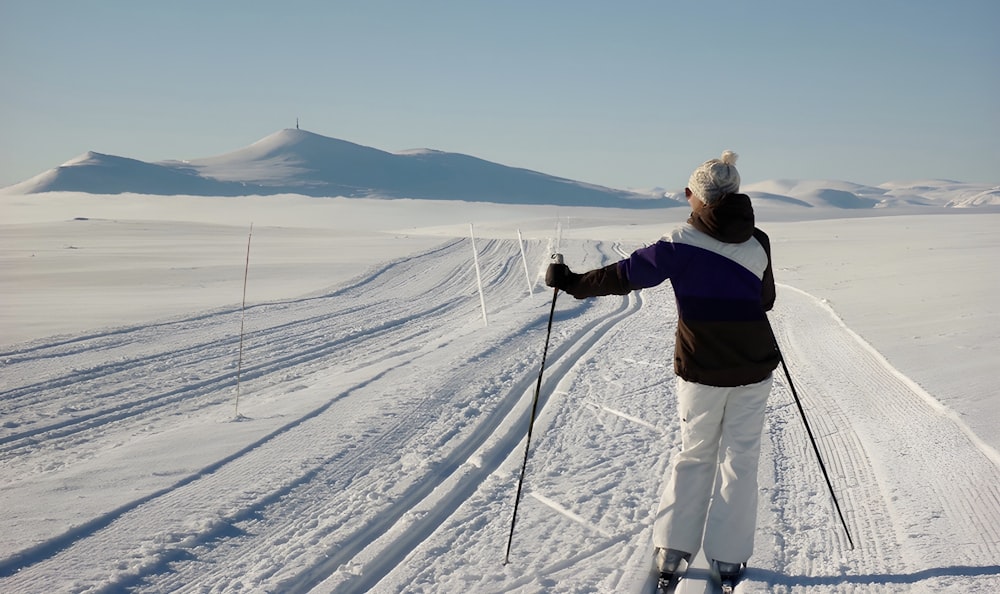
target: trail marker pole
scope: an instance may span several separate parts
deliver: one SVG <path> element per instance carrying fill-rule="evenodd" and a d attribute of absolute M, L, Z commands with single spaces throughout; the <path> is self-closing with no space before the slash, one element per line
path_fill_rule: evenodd
<path fill-rule="evenodd" d="M 528 285 L 529 296 L 533 294 L 533 284 L 532 284 L 525 253 L 523 239 L 520 229 L 517 229 L 518 242 L 527 283 Z"/>
<path fill-rule="evenodd" d="M 478 257 L 475 241 L 474 229 L 472 223 L 470 223 L 470 234 L 474 258 L 474 264 L 476 273 L 479 296 L 480 297 L 484 326 L 488 326 L 488 322 L 486 306 Z"/>
<path fill-rule="evenodd" d="M 237 420 L 240 416 L 238 408 L 240 393 L 243 346 L 246 296 L 250 250 L 250 244 L 252 237 L 253 222 L 251 223 L 248 237 L 242 300 L 239 349 L 237 377 L 236 391 L 235 414 Z"/>

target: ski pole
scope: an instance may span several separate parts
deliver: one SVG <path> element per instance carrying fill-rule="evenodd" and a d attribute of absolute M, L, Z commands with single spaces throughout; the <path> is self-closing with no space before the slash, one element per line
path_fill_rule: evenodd
<path fill-rule="evenodd" d="M 789 371 L 773 330 L 768 319 L 768 324 L 770 329 L 783 371 L 788 382 L 794 400 L 796 404 L 824 477 L 836 510 L 852 550 L 855 548 L 853 541 L 839 503 L 833 488 L 832 483 L 823 460 L 815 438 L 810 426 L 793 382 Z"/>
<path fill-rule="evenodd" d="M 552 326 L 556 301 L 559 289 L 554 287 L 549 317 L 546 336 L 539 373 L 534 394 L 525 450 L 518 483 L 512 520 L 506 550 L 504 565 L 509 564 L 509 559 L 519 503 L 528 459 L 532 430 L 536 415 L 545 364 Z M 563 264 L 563 256 L 556 252 L 552 257 L 553 263 Z"/>

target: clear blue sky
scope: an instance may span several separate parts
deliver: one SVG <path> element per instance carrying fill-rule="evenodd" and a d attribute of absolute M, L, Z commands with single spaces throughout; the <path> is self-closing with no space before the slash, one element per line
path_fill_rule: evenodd
<path fill-rule="evenodd" d="M 305 1 L 135 1 L 1 0 L 0 5 L 0 187 L 16 183 L 90 150 L 150 161 L 204 157 L 235 150 L 300 120 L 303 129 L 389 151 L 430 147 L 613 187 L 683 187 L 692 168 L 730 148 L 740 153 L 744 183 L 777 178 L 834 179 L 866 183 L 933 178 L 1000 184 L 1000 3 L 996 0 L 683 1 L 407 0 Z"/>

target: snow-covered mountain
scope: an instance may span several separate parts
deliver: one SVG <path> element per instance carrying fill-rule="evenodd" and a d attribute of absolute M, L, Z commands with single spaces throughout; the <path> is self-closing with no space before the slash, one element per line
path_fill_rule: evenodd
<path fill-rule="evenodd" d="M 0 190 L 4 194 L 29 194 L 62 191 L 108 194 L 128 193 L 162 195 L 231 196 L 289 194 L 313 196 L 408 198 L 513 204 L 541 204 L 563 206 L 595 206 L 629 208 L 655 208 L 687 205 L 681 189 L 671 192 L 659 188 L 636 190 L 614 189 L 499 164 L 463 154 L 421 148 L 393 153 L 297 129 L 283 129 L 241 149 L 218 156 L 183 161 L 173 160 L 153 163 L 91 151 L 23 182 Z M 908 206 L 968 207 L 1000 205 L 1000 187 L 944 180 L 886 183 L 876 186 L 831 180 L 772 180 L 745 185 L 743 190 L 749 193 L 760 207 L 862 209 Z"/>
<path fill-rule="evenodd" d="M 4 193 L 32 194 L 45 192 L 66 191 L 84 192 L 94 194 L 142 193 L 147 194 L 170 195 L 179 194 L 224 196 L 246 194 L 246 189 L 239 185 L 202 177 L 188 168 L 149 163 L 133 159 L 90 151 L 57 167 L 20 183 L 4 189 Z"/>
<path fill-rule="evenodd" d="M 190 160 L 152 163 L 91 152 L 19 184 L 6 188 L 3 193 L 28 194 L 57 191 L 72 191 L 98 194 L 129 193 L 160 195 L 179 194 L 221 196 L 295 194 L 325 197 L 334 196 L 437 199 L 518 204 L 539 204 L 641 208 L 660 207 L 672 202 L 638 193 L 588 184 L 524 169 L 506 166 L 463 154 L 424 149 L 392 153 L 297 129 L 283 129 L 247 147 L 219 156 Z"/>
<path fill-rule="evenodd" d="M 971 207 L 977 206 L 1000 205 L 1000 187 L 946 180 L 924 180 L 913 182 L 889 182 L 874 186 L 834 180 L 769 180 L 745 185 L 741 188 L 753 198 L 755 205 L 793 205 L 807 207 L 850 209 L 886 208 L 900 206 Z"/>

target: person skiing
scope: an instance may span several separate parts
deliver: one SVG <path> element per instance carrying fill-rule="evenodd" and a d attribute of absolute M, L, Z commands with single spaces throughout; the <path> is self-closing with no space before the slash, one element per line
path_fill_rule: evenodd
<path fill-rule="evenodd" d="M 774 305 L 775 291 L 768 235 L 756 227 L 750 197 L 739 192 L 740 180 L 734 151 L 725 151 L 720 158 L 706 161 L 693 172 L 684 191 L 692 210 L 689 220 L 652 244 L 613 264 L 578 275 L 565 264 L 551 263 L 546 271 L 546 284 L 580 299 L 606 295 L 622 295 L 671 280 L 677 307 L 674 365 L 682 448 L 672 465 L 666 490 L 662 494 L 654 526 L 655 557 L 662 582 L 675 580 L 682 562 L 686 565 L 701 547 L 712 564 L 713 573 L 723 581 L 735 584 L 752 553 L 757 510 L 757 469 L 766 402 L 772 386 L 772 373 L 781 360 L 766 314 Z"/>

